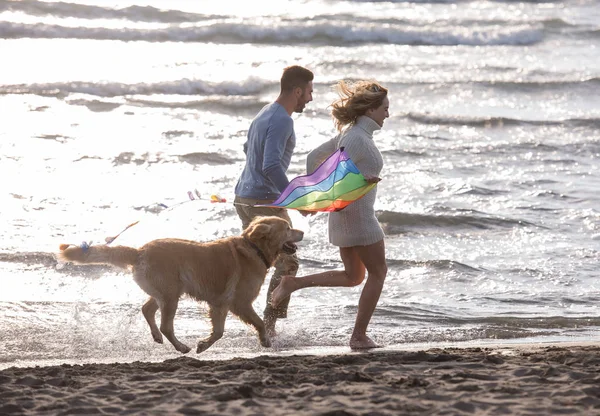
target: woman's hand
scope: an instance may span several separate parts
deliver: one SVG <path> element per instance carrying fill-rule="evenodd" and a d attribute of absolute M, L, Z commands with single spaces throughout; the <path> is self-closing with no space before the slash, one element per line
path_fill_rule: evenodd
<path fill-rule="evenodd" d="M 369 183 L 377 183 L 381 181 L 382 179 L 378 177 L 365 177 L 365 180 Z"/>

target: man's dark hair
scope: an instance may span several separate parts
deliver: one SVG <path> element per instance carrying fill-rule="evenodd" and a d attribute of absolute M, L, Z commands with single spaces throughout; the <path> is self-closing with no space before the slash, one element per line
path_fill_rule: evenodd
<path fill-rule="evenodd" d="M 295 88 L 299 87 L 304 89 L 309 82 L 313 80 L 314 76 L 312 72 L 305 68 L 300 66 L 294 65 L 285 68 L 282 75 L 281 80 L 281 91 L 287 92 L 291 91 Z"/>

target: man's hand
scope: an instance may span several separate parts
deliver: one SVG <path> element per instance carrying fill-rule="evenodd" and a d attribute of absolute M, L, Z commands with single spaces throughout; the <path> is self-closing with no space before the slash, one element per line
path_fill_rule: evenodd
<path fill-rule="evenodd" d="M 365 177 L 365 180 L 369 183 L 377 183 L 381 181 L 382 179 L 378 177 Z"/>
<path fill-rule="evenodd" d="M 305 217 L 308 216 L 312 216 L 316 214 L 316 212 L 315 211 L 299 210 L 298 210 L 301 215 Z"/>

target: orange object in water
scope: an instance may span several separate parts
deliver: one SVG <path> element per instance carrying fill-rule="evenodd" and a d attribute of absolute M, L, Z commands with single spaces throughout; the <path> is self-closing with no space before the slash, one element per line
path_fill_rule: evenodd
<path fill-rule="evenodd" d="M 213 194 L 212 196 L 211 194 L 211 202 L 214 203 L 220 202 L 222 203 L 227 202 L 225 198 L 223 198 L 218 195 Z"/>

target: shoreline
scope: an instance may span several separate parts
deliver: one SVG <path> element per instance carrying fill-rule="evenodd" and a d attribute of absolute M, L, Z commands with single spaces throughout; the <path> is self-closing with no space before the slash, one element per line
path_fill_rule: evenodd
<path fill-rule="evenodd" d="M 157 362 L 142 362 L 46 366 L 40 367 L 11 367 L 0 371 L 0 414 L 133 414 L 264 414 L 281 415 L 298 414 L 349 415 L 372 414 L 386 415 L 409 414 L 447 415 L 478 414 L 492 415 L 499 414 L 600 414 L 600 341 L 523 344 L 505 344 L 393 349 L 382 348 L 370 351 L 327 354 L 262 355 L 224 360 L 201 360 L 188 355 Z"/>
<path fill-rule="evenodd" d="M 578 346 L 600 346 L 600 339 L 571 340 L 567 341 L 562 338 L 523 338 L 522 340 L 512 339 L 503 341 L 483 339 L 464 341 L 393 344 L 366 351 L 355 351 L 346 346 L 320 346 L 295 348 L 274 346 L 270 348 L 264 348 L 251 352 L 242 352 L 215 346 L 207 352 L 196 354 L 193 350 L 184 355 L 169 349 L 165 354 L 165 358 L 153 359 L 146 359 L 115 357 L 98 359 L 88 358 L 62 358 L 39 360 L 29 360 L 5 362 L 0 362 L 0 372 L 10 368 L 26 368 L 47 367 L 65 365 L 109 364 L 127 364 L 135 362 L 141 362 L 150 364 L 163 362 L 167 360 L 187 357 L 201 361 L 227 361 L 238 358 L 249 359 L 261 357 L 285 357 L 297 355 L 306 356 L 321 356 L 371 353 L 396 352 L 404 352 L 421 350 L 444 349 L 492 348 L 496 350 L 524 350 L 540 348 L 547 346 L 559 346 L 563 347 Z"/>

